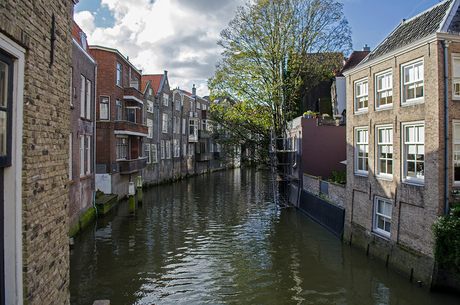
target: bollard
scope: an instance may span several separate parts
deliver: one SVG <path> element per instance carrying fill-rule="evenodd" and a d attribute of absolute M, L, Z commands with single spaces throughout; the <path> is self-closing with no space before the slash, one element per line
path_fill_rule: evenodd
<path fill-rule="evenodd" d="M 138 203 L 142 203 L 143 199 L 142 181 L 142 176 L 138 176 L 137 179 L 137 199 Z"/>
<path fill-rule="evenodd" d="M 134 214 L 135 212 L 135 193 L 134 182 L 129 182 L 129 212 L 130 214 Z"/>

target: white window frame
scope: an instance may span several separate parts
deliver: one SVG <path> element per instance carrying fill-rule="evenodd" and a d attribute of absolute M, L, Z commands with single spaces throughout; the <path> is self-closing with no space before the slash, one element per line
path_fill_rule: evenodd
<path fill-rule="evenodd" d="M 183 143 L 183 156 L 186 157 L 187 155 L 187 144 Z"/>
<path fill-rule="evenodd" d="M 374 201 L 374 205 L 373 228 L 373 232 L 390 239 L 391 229 L 392 207 L 392 200 L 383 197 L 375 196 Z M 379 209 L 379 206 L 383 206 L 383 209 Z"/>
<path fill-rule="evenodd" d="M 153 137 L 153 120 L 148 118 L 147 117 L 146 121 L 148 128 L 148 133 L 147 138 L 152 139 Z"/>
<path fill-rule="evenodd" d="M 147 100 L 147 106 L 146 108 L 147 112 L 151 113 L 155 112 L 154 111 L 153 101 Z"/>
<path fill-rule="evenodd" d="M 402 181 L 406 183 L 415 184 L 424 184 L 425 180 L 425 159 L 426 155 L 425 150 L 425 125 L 423 121 L 413 122 L 402 123 L 402 135 L 401 139 L 402 155 Z M 417 161 L 417 156 L 413 161 L 415 168 L 415 173 L 416 177 L 408 177 L 408 154 L 409 150 L 414 150 L 415 148 L 415 152 L 423 152 L 423 161 Z M 407 136 L 408 128 L 414 127 L 414 140 L 406 140 Z M 417 166 L 421 164 L 423 167 L 422 174 L 417 174 Z M 420 127 L 424 128 L 423 129 L 423 133 L 420 133 Z"/>
<path fill-rule="evenodd" d="M 424 62 L 423 58 L 421 58 L 401 65 L 401 98 L 402 96 L 401 103 L 403 105 L 408 105 L 416 103 L 423 103 L 425 94 L 424 81 Z M 416 97 L 409 99 L 406 97 L 407 93 L 407 87 L 412 87 L 414 91 L 415 96 L 418 87 L 422 89 L 422 93 L 421 97 Z M 406 71 L 409 70 L 409 76 L 413 78 L 406 81 Z M 413 69 L 411 73 L 409 69 Z M 420 77 L 420 69 L 422 73 Z"/>
<path fill-rule="evenodd" d="M 168 127 L 169 119 L 169 115 L 167 113 L 163 113 L 162 118 L 162 132 L 164 133 L 168 133 Z"/>
<path fill-rule="evenodd" d="M 80 177 L 84 177 L 85 175 L 85 137 L 84 135 L 80 135 L 79 138 L 79 148 L 80 170 Z"/>
<path fill-rule="evenodd" d="M 151 145 L 149 143 L 145 143 L 144 146 L 144 155 L 147 159 L 146 163 L 149 164 L 151 164 L 151 153 L 150 148 L 151 150 Z"/>
<path fill-rule="evenodd" d="M 168 107 L 169 103 L 169 95 L 167 93 L 163 93 L 163 105 L 167 107 Z"/>
<path fill-rule="evenodd" d="M 452 64 L 451 63 L 452 69 L 452 98 L 455 100 L 460 100 L 460 54 L 454 54 L 453 52 L 451 60 Z"/>
<path fill-rule="evenodd" d="M 166 140 L 166 159 L 171 159 L 171 142 L 170 140 Z"/>
<path fill-rule="evenodd" d="M 368 79 L 367 77 L 354 81 L 354 87 L 353 85 L 354 91 L 354 97 L 355 113 L 366 112 L 368 111 L 369 100 L 368 87 Z M 359 106 L 360 103 L 364 103 L 362 107 Z M 366 101 L 367 105 L 365 107 L 364 104 Z M 361 92 L 358 91 L 363 91 Z"/>
<path fill-rule="evenodd" d="M 393 80 L 392 71 L 391 69 L 379 73 L 375 75 L 375 105 L 376 109 L 387 109 L 393 107 Z M 381 100 L 382 99 L 386 100 L 384 104 L 380 104 Z M 390 97 L 392 101 L 388 101 Z"/>
<path fill-rule="evenodd" d="M 175 104 L 175 108 L 178 112 L 180 109 L 180 101 L 176 101 Z"/>
<path fill-rule="evenodd" d="M 151 144 L 151 153 L 152 163 L 158 163 L 158 155 L 157 144 Z"/>
<path fill-rule="evenodd" d="M 197 107 L 197 109 L 201 109 L 201 105 L 198 101 L 196 105 Z"/>
<path fill-rule="evenodd" d="M 455 168 L 457 164 L 460 172 L 460 120 L 452 120 L 452 174 L 453 186 L 460 186 L 460 176 L 458 181 L 455 178 Z"/>
<path fill-rule="evenodd" d="M 100 96 L 100 102 L 99 115 L 99 119 L 102 120 L 109 120 L 110 118 L 110 96 Z M 106 115 L 104 118 L 102 115 L 103 112 L 102 105 L 107 105 L 106 111 Z M 103 102 L 103 100 L 106 100 L 106 102 Z"/>
<path fill-rule="evenodd" d="M 186 119 L 184 117 L 182 120 L 182 134 L 185 135 L 186 133 L 186 127 L 187 127 L 186 123 Z"/>
<path fill-rule="evenodd" d="M 189 146 L 189 156 L 192 156 L 192 158 L 195 154 L 195 145 L 194 143 L 190 143 Z"/>
<path fill-rule="evenodd" d="M 73 67 L 71 67 L 70 84 L 70 105 L 73 106 L 73 98 L 74 94 L 73 89 Z"/>
<path fill-rule="evenodd" d="M 394 160 L 393 137 L 393 125 L 389 124 L 376 126 L 375 131 L 375 141 L 376 171 L 376 176 L 382 178 L 392 179 L 394 172 Z M 391 163 L 391 167 L 392 169 L 391 173 L 388 173 L 388 170 L 382 173 L 381 162 L 383 160 L 385 160 L 385 166 L 387 170 L 389 163 Z M 381 152 L 386 155 L 385 157 L 381 158 L 382 155 Z M 381 138 L 381 130 L 383 133 L 383 138 Z M 391 153 L 391 158 L 387 155 Z"/>
<path fill-rule="evenodd" d="M 163 161 L 165 158 L 165 140 L 161 140 L 160 143 L 160 157 Z"/>
<path fill-rule="evenodd" d="M 91 173 L 91 137 L 92 136 L 88 135 L 86 137 L 86 148 L 85 146 L 86 152 L 86 175 L 90 175 Z"/>
<path fill-rule="evenodd" d="M 122 67 L 121 62 L 120 64 L 117 60 L 116 65 L 116 85 L 120 86 L 121 88 L 122 86 Z"/>
<path fill-rule="evenodd" d="M 73 161 L 73 152 L 72 148 L 73 144 L 73 135 L 72 131 L 69 135 L 69 180 L 72 181 L 72 177 L 73 171 L 72 173 Z"/>
<path fill-rule="evenodd" d="M 86 79 L 82 74 L 81 76 L 81 81 L 80 100 L 80 117 L 84 118 L 85 116 L 85 107 L 86 89 Z"/>
<path fill-rule="evenodd" d="M 119 121 L 123 120 L 123 103 L 121 99 L 117 98 L 116 99 L 116 120 Z"/>
<path fill-rule="evenodd" d="M 126 136 L 116 136 L 116 160 L 127 160 L 128 158 L 129 138 Z M 124 140 L 119 143 L 120 141 L 118 140 Z M 122 143 L 125 142 L 127 143 Z"/>
<path fill-rule="evenodd" d="M 361 175 L 368 176 L 369 170 L 369 131 L 367 126 L 365 127 L 356 127 L 354 131 L 354 171 L 356 175 Z M 359 168 L 360 162 L 364 162 L 365 159 L 367 159 L 367 170 Z M 368 157 L 360 156 L 360 151 L 366 152 Z"/>
<path fill-rule="evenodd" d="M 91 81 L 87 79 L 86 80 L 86 118 L 90 120 L 91 120 Z"/>

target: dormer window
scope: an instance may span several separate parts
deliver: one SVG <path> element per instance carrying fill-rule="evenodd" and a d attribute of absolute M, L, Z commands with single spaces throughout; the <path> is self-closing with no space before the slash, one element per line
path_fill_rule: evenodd
<path fill-rule="evenodd" d="M 79 32 L 79 35 L 82 48 L 86 51 L 87 39 L 86 34 L 83 32 Z"/>

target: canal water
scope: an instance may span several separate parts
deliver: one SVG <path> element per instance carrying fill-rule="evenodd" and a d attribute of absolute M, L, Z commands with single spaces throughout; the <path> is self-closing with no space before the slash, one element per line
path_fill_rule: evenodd
<path fill-rule="evenodd" d="M 363 252 L 344 243 L 300 211 L 276 208 L 270 196 L 267 173 L 244 169 L 234 169 L 200 176 L 148 189 L 144 193 L 144 203 L 138 206 L 135 215 L 129 215 L 127 202 L 121 204 L 117 210 L 94 224 L 77 237 L 71 252 L 71 280 L 70 284 L 71 304 L 92 304 L 95 299 L 110 299 L 111 305 L 124 304 L 372 304 L 444 304 L 460 304 L 460 296 L 429 292 L 369 257 Z"/>

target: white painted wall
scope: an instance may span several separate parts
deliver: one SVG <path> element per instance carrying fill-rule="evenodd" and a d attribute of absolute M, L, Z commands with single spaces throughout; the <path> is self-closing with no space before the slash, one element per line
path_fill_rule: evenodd
<path fill-rule="evenodd" d="M 95 178 L 96 190 L 99 190 L 106 194 L 112 194 L 112 176 L 109 174 L 96 174 Z"/>

